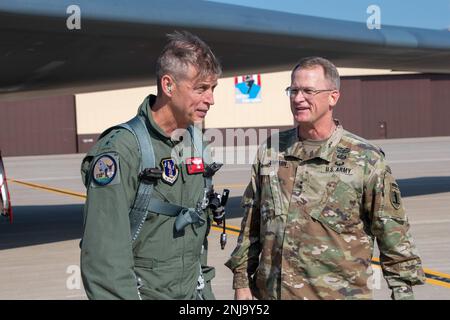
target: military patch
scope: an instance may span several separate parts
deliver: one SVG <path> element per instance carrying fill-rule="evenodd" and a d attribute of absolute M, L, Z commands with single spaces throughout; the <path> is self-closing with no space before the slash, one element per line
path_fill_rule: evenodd
<path fill-rule="evenodd" d="M 111 154 L 104 154 L 97 158 L 94 164 L 92 172 L 92 180 L 96 186 L 105 186 L 109 184 L 115 180 L 118 170 L 118 162 L 117 164 L 118 157 Z"/>
<path fill-rule="evenodd" d="M 397 184 L 393 183 L 391 183 L 390 200 L 393 207 L 397 210 L 399 210 L 401 206 L 401 197 L 399 188 Z"/>
<path fill-rule="evenodd" d="M 198 157 L 192 157 L 186 159 L 186 166 L 188 174 L 190 175 L 204 172 L 204 163 L 202 158 Z"/>
<path fill-rule="evenodd" d="M 162 174 L 162 180 L 168 184 L 173 185 L 176 181 L 178 177 L 179 171 L 173 159 L 169 158 L 165 158 L 167 159 L 162 159 L 161 163 L 163 171 Z"/>

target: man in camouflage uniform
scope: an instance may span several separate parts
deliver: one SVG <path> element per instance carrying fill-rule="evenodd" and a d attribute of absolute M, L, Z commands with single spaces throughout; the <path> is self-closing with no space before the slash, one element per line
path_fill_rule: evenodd
<path fill-rule="evenodd" d="M 409 232 L 409 225 L 401 199 L 399 188 L 385 160 L 381 149 L 344 129 L 331 115 L 339 97 L 339 75 L 334 65 L 326 59 L 315 57 L 302 59 L 292 72 L 291 85 L 285 90 L 290 98 L 291 108 L 297 127 L 272 137 L 259 148 L 256 160 L 252 167 L 252 176 L 242 200 L 245 213 L 237 246 L 226 264 L 234 273 L 233 287 L 236 299 L 365 299 L 372 299 L 372 257 L 375 239 L 379 245 L 381 266 L 393 299 L 414 299 L 412 285 L 423 284 L 425 279 L 418 253 Z"/>
<path fill-rule="evenodd" d="M 121 127 L 115 127 L 106 131 L 83 160 L 81 169 L 83 181 L 87 188 L 87 198 L 84 211 L 84 232 L 81 247 L 81 270 L 84 287 L 89 299 L 213 299 L 210 283 L 215 269 L 206 266 L 207 238 L 211 222 L 209 209 L 200 210 L 198 206 L 203 198 L 206 183 L 203 174 L 207 165 L 203 160 L 203 150 L 197 150 L 193 153 L 189 152 L 195 145 L 180 137 L 189 138 L 185 129 L 196 123 L 201 123 L 214 100 L 213 93 L 221 72 L 221 66 L 208 46 L 199 38 L 187 32 L 168 34 L 169 41 L 157 61 L 157 78 L 158 96 L 149 95 L 139 107 L 138 114 L 143 125 L 142 133 L 150 138 L 156 167 L 151 169 L 155 176 L 153 180 L 140 167 L 143 154 L 132 132 Z M 129 211 L 138 200 L 138 189 L 142 183 L 154 185 L 150 198 L 161 208 L 190 208 L 181 212 L 194 214 L 191 222 L 179 228 L 177 223 L 179 216 L 168 216 L 166 212 L 147 211 L 136 239 L 132 239 Z"/>

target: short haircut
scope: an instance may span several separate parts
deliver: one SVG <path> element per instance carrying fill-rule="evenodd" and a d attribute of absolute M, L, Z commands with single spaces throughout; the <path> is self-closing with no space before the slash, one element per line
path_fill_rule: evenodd
<path fill-rule="evenodd" d="M 176 31 L 173 33 L 167 34 L 168 42 L 161 53 L 157 61 L 156 67 L 157 85 L 159 91 L 161 86 L 160 82 L 163 75 L 167 74 L 171 76 L 176 80 L 182 80 L 187 73 L 190 64 L 198 71 L 198 77 L 202 79 L 211 76 L 220 77 L 222 72 L 220 63 L 213 53 L 208 45 L 198 37 L 187 31 Z"/>
<path fill-rule="evenodd" d="M 325 77 L 334 88 L 338 90 L 340 89 L 340 77 L 337 69 L 335 65 L 325 58 L 313 56 L 311 57 L 302 58 L 292 70 L 291 78 L 297 69 L 309 69 L 313 68 L 317 66 L 321 66 L 324 72 Z"/>

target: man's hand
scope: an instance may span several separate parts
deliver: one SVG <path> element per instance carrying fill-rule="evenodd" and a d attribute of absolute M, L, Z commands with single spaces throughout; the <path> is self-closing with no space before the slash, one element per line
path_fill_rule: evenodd
<path fill-rule="evenodd" d="M 405 285 L 406 286 L 393 287 L 392 290 L 391 298 L 394 300 L 413 300 L 415 299 L 414 296 L 411 286 Z"/>
<path fill-rule="evenodd" d="M 235 300 L 253 300 L 253 296 L 251 292 L 250 288 L 240 288 L 235 290 Z"/>

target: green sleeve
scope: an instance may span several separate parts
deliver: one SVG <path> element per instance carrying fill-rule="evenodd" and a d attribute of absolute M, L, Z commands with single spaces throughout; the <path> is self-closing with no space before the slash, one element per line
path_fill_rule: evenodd
<path fill-rule="evenodd" d="M 132 203 L 137 186 L 137 173 L 139 162 L 137 151 L 137 145 L 131 133 L 116 132 L 116 138 L 112 139 L 110 134 L 99 141 L 100 147 L 95 148 L 95 153 L 87 156 L 82 165 L 82 174 L 87 185 L 87 198 L 84 211 L 85 221 L 81 250 L 81 270 L 84 287 L 89 299 L 139 299 L 139 294 L 137 288 L 137 283 L 133 269 L 134 265 L 129 219 L 129 210 Z M 116 174 L 119 179 L 104 186 L 97 185 L 92 180 L 93 165 L 98 158 L 106 154 L 116 154 L 118 170 Z"/>

